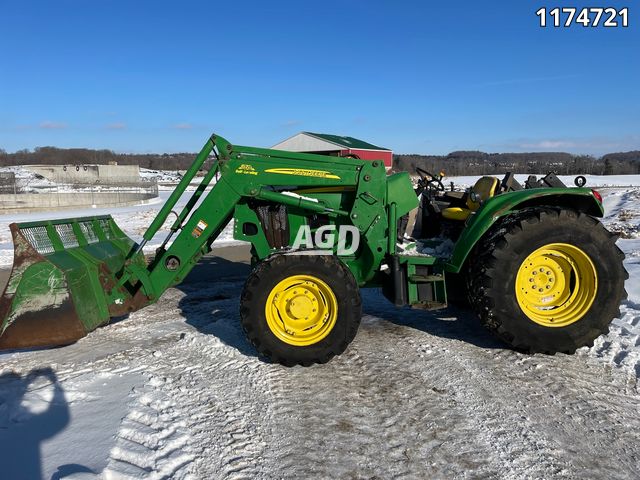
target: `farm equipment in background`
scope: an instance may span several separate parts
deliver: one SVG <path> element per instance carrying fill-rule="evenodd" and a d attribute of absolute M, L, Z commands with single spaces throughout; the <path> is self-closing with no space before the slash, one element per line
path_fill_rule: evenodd
<path fill-rule="evenodd" d="M 321 363 L 344 351 L 356 335 L 361 315 L 360 287 L 379 287 L 394 305 L 431 309 L 447 307 L 447 287 L 464 288 L 482 323 L 512 347 L 529 352 L 573 352 L 606 332 L 625 295 L 623 257 L 612 236 L 596 218 L 604 214 L 599 194 L 589 189 L 537 184 L 518 189 L 509 174 L 501 183 L 496 177 L 482 177 L 468 192 L 446 192 L 440 178 L 422 170 L 416 191 L 407 172 L 386 175 L 384 163 L 231 145 L 222 136 L 211 136 L 138 244 L 126 236 L 109 216 L 11 224 L 16 254 L 12 274 L 0 301 L 0 349 L 70 344 L 111 319 L 132 312 L 158 301 L 165 290 L 181 282 L 204 254 L 212 251 L 212 243 L 229 221 L 234 221 L 234 238 L 251 243 L 253 270 L 245 284 L 240 301 L 241 323 L 250 341 L 262 355 L 286 365 Z M 162 226 L 196 174 L 212 155 L 212 165 L 170 228 L 170 232 L 151 262 L 146 260 L 142 250 Z M 356 233 L 346 244 L 294 250 L 302 230 L 325 239 L 324 233 L 346 229 Z M 416 215 L 428 252 L 448 242 L 453 247 L 443 255 L 425 254 L 405 247 L 408 223 L 414 235 Z"/>

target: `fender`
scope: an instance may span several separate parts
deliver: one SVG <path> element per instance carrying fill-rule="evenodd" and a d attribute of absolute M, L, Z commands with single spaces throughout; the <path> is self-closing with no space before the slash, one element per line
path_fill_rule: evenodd
<path fill-rule="evenodd" d="M 584 213 L 597 217 L 602 217 L 604 213 L 603 206 L 591 189 L 587 188 L 538 188 L 505 193 L 493 197 L 487 201 L 473 214 L 467 219 L 465 227 L 456 243 L 451 257 L 445 265 L 446 272 L 458 273 L 461 269 L 469 254 L 476 244 L 495 223 L 499 219 L 522 209 L 534 206 L 560 206 L 572 208 Z"/>

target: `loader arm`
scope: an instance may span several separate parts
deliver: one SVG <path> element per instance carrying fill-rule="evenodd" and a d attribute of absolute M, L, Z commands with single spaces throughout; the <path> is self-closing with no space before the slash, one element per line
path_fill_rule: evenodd
<path fill-rule="evenodd" d="M 383 162 L 370 162 L 349 158 L 334 159 L 325 156 L 242 146 L 234 146 L 221 137 L 212 135 L 144 235 L 143 241 L 132 250 L 130 259 L 140 255 L 143 246 L 151 240 L 165 222 L 183 193 L 211 153 L 215 154 L 216 160 L 172 225 L 169 235 L 151 263 L 145 268 L 138 262 L 128 261 L 119 277 L 118 287 L 110 293 L 110 310 L 113 315 L 134 311 L 158 299 L 166 289 L 181 282 L 202 257 L 210 251 L 210 246 L 233 217 L 237 206 L 242 202 L 251 199 L 289 206 L 333 217 L 342 217 L 344 222 L 356 225 L 364 240 L 362 253 L 356 258 L 350 260 L 350 267 L 363 284 L 373 277 L 387 251 L 386 174 Z M 355 200 L 348 210 L 333 207 L 320 201 L 284 193 L 290 186 L 322 188 L 354 188 Z M 211 189 L 205 192 L 217 172 L 219 177 Z M 168 239 L 177 233 L 174 242 L 167 248 Z"/>

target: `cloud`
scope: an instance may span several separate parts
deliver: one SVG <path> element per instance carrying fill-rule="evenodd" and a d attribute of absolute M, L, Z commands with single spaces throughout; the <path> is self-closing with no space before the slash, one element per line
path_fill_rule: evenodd
<path fill-rule="evenodd" d="M 640 135 L 629 135 L 617 137 L 608 137 L 600 136 L 576 138 L 570 137 L 566 137 L 535 139 L 524 139 L 511 144 L 511 146 L 521 150 L 538 151 L 567 151 L 575 153 L 581 153 L 600 154 L 621 151 L 627 151 L 640 149 Z"/>
<path fill-rule="evenodd" d="M 289 120 L 281 124 L 281 127 L 288 128 L 297 126 L 301 124 L 302 122 L 299 120 Z"/>
<path fill-rule="evenodd" d="M 560 149 L 575 148 L 579 146 L 576 142 L 564 140 L 542 140 L 532 143 L 524 143 L 518 144 L 519 148 L 530 149 L 540 149 L 544 150 L 553 149 Z"/>
<path fill-rule="evenodd" d="M 67 124 L 66 123 L 47 121 L 43 121 L 45 122 L 40 123 L 39 127 L 42 129 L 63 129 L 67 128 Z"/>
<path fill-rule="evenodd" d="M 127 128 L 127 126 L 125 123 L 121 122 L 114 122 L 116 123 L 112 123 L 105 126 L 109 130 L 123 130 Z"/>
<path fill-rule="evenodd" d="M 193 128 L 193 126 L 189 123 L 181 123 L 174 125 L 173 128 L 179 130 L 189 130 Z"/>

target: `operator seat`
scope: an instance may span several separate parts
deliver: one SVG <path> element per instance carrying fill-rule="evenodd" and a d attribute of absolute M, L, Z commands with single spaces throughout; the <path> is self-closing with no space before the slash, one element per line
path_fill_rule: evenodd
<path fill-rule="evenodd" d="M 488 176 L 482 176 L 470 190 L 466 199 L 466 207 L 449 207 L 442 210 L 442 216 L 446 219 L 463 221 L 467 219 L 471 213 L 477 210 L 483 202 L 492 197 L 497 193 L 499 182 L 496 177 Z M 472 201 L 472 196 L 476 200 Z"/>

